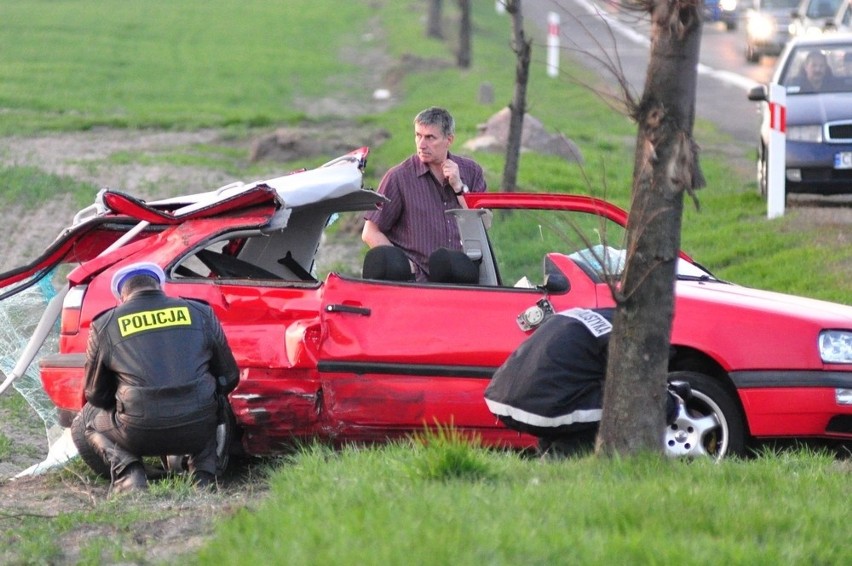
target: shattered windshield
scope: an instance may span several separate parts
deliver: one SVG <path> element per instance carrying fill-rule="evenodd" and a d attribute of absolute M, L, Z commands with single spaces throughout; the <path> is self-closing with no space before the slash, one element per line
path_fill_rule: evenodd
<path fill-rule="evenodd" d="M 64 276 L 57 276 L 57 270 L 53 270 L 45 276 L 34 282 L 24 290 L 0 302 L 0 370 L 3 374 L 3 392 L 11 386 L 23 396 L 27 402 L 44 422 L 49 443 L 53 443 L 62 431 L 58 421 L 55 407 L 44 391 L 39 377 L 38 360 L 45 355 L 57 352 L 59 332 L 58 319 L 53 321 L 47 332 L 47 337 L 30 363 L 21 369 L 16 367 L 27 349 L 30 337 L 34 335 L 48 304 L 57 294 L 64 281 Z"/>

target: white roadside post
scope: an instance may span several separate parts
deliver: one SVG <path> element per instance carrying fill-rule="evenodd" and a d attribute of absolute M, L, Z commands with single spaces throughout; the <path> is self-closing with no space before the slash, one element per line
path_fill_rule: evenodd
<path fill-rule="evenodd" d="M 553 77 L 557 77 L 559 72 L 559 35 L 560 15 L 554 12 L 548 12 L 547 60 L 546 63 L 548 76 Z"/>
<path fill-rule="evenodd" d="M 767 218 L 771 219 L 785 215 L 785 184 L 786 138 L 786 87 L 778 84 L 770 84 L 768 102 L 769 106 L 770 126 L 768 145 L 767 168 Z"/>

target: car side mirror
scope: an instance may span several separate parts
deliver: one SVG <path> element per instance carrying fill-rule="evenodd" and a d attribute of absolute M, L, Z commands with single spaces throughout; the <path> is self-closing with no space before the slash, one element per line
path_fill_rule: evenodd
<path fill-rule="evenodd" d="M 545 274 L 544 281 L 542 288 L 552 294 L 559 294 L 567 292 L 571 287 L 567 278 L 563 273 L 549 273 Z"/>
<path fill-rule="evenodd" d="M 768 101 L 768 90 L 766 85 L 759 85 L 750 89 L 748 93 L 748 99 L 752 101 Z"/>

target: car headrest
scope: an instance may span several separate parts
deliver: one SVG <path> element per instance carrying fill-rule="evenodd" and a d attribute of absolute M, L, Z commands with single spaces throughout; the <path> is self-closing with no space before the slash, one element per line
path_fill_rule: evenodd
<path fill-rule="evenodd" d="M 463 251 L 452 250 L 445 248 L 439 248 L 429 256 L 429 281 L 444 283 L 475 284 L 479 282 L 479 268 Z"/>
<path fill-rule="evenodd" d="M 389 245 L 372 247 L 365 256 L 362 271 L 363 278 L 396 281 L 408 281 L 413 280 L 413 274 L 407 257 L 400 247 Z"/>

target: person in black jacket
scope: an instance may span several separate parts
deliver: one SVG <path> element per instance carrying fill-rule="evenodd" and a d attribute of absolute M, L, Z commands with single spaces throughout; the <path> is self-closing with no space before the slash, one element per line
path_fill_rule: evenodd
<path fill-rule="evenodd" d="M 546 319 L 536 331 L 514 351 L 495 372 L 484 393 L 487 408 L 508 428 L 537 436 L 540 454 L 563 456 L 581 454 L 593 448 L 602 415 L 603 384 L 605 376 L 614 308 L 594 309 L 573 308 L 555 314 Z M 672 422 L 676 415 L 677 405 L 676 393 L 670 385 L 667 400 L 667 421 Z M 688 395 L 688 386 L 679 384 L 680 396 Z"/>
<path fill-rule="evenodd" d="M 563 311 L 549 317 L 527 340 L 523 342 L 495 372 L 485 392 L 485 400 L 489 410 L 509 428 L 534 435 L 539 438 L 539 449 L 541 453 L 568 455 L 581 452 L 592 447 L 601 417 L 603 379 L 606 371 L 608 345 L 611 332 L 614 309 L 576 309 Z"/>
<path fill-rule="evenodd" d="M 196 301 L 167 297 L 161 288 L 166 276 L 161 268 L 153 263 L 136 263 L 120 269 L 112 278 L 112 289 L 121 304 L 95 317 L 92 323 L 87 349 L 85 392 L 86 404 L 78 417 L 84 420 L 86 442 L 110 467 L 112 477 L 111 494 L 147 488 L 147 481 L 141 457 L 159 455 L 188 455 L 188 467 L 200 487 L 216 486 L 216 434 L 220 396 L 226 396 L 238 383 L 239 371 L 218 319 L 208 305 Z"/>

